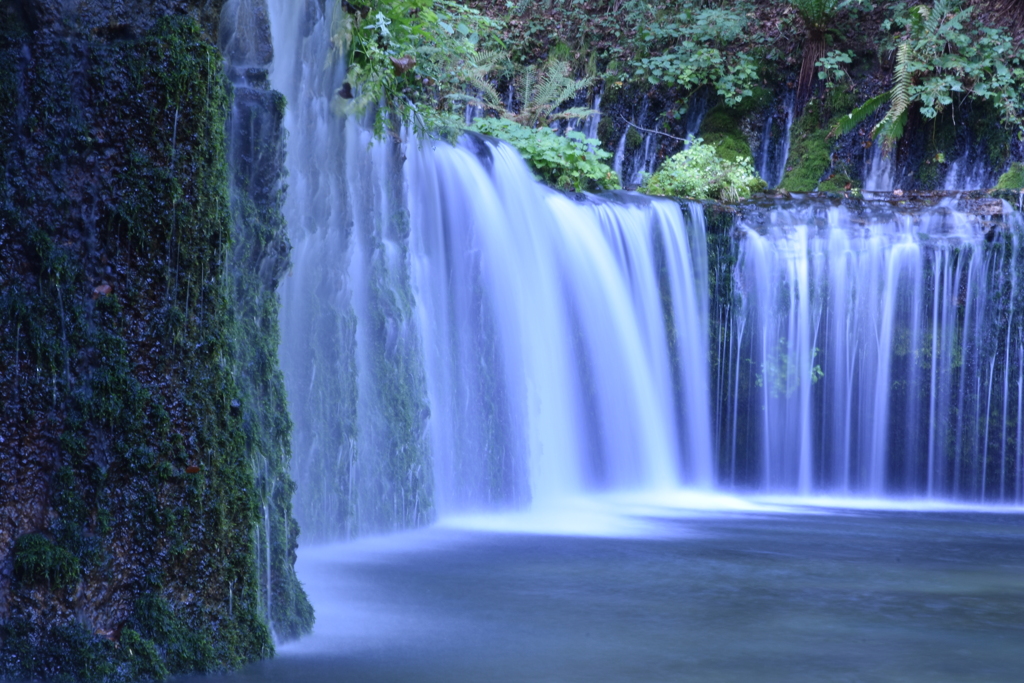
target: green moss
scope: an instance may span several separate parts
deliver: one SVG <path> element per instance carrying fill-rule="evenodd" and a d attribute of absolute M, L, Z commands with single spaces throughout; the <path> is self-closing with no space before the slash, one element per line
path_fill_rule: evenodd
<path fill-rule="evenodd" d="M 822 181 L 818 187 L 818 191 L 825 192 L 843 192 L 849 190 L 855 189 L 856 185 L 852 179 L 844 173 L 837 173 L 830 176 L 826 180 Z"/>
<path fill-rule="evenodd" d="M 598 123 L 598 130 L 597 134 L 603 148 L 611 150 L 616 148 L 617 142 L 615 135 L 616 131 L 615 126 L 615 121 L 610 116 L 603 116 Z"/>
<path fill-rule="evenodd" d="M 45 528 L 25 529 L 12 554 L 18 579 L 11 588 L 8 619 L 0 628 L 0 676 L 77 680 L 136 680 L 235 667 L 273 653 L 264 596 L 269 589 L 289 635 L 308 630 L 313 617 L 292 569 L 297 529 L 291 521 L 287 441 L 288 425 L 270 325 L 261 322 L 249 331 L 259 352 L 243 356 L 236 345 L 243 338 L 226 268 L 233 241 L 259 262 L 270 249 L 263 233 L 233 238 L 225 130 L 231 95 L 221 75 L 221 57 L 189 17 L 161 19 L 149 35 L 109 42 L 91 35 L 66 38 L 45 34 L 12 38 L 5 25 L 0 31 L 0 215 L 5 237 L 0 259 L 3 273 L 18 273 L 0 287 L 0 379 L 9 408 L 51 463 Z M 111 584 L 115 596 L 91 606 L 99 625 L 88 631 L 72 618 L 44 616 L 75 613 L 73 595 L 38 587 L 65 588 L 80 582 L 90 589 Z M 263 503 L 272 505 L 273 586 L 261 584 L 255 533 Z M 243 293 L 271 303 L 256 312 L 277 326 L 273 282 Z M 256 479 L 257 454 L 273 459 L 267 482 Z M 246 421 L 272 424 L 267 441 Z M 24 40 L 31 40 L 32 62 L 23 62 Z M 266 103 L 280 122 L 282 102 Z"/>
<path fill-rule="evenodd" d="M 626 139 L 625 150 L 628 152 L 634 152 L 640 149 L 643 143 L 643 135 L 634 127 L 630 126 L 626 133 Z"/>
<path fill-rule="evenodd" d="M 791 132 L 791 143 L 787 168 L 778 188 L 791 192 L 803 193 L 815 191 L 824 176 L 832 165 L 830 156 L 831 146 L 828 136 L 829 125 L 822 125 L 820 104 L 815 100 L 807 105 L 803 114 L 794 122 Z"/>
<path fill-rule="evenodd" d="M 971 129 L 973 138 L 983 146 L 986 160 L 989 167 L 993 169 L 999 169 L 1006 166 L 1012 146 L 1012 132 L 1004 125 L 1001 117 L 995 107 L 988 102 L 980 101 L 972 101 L 970 115 L 967 122 Z"/>
<path fill-rule="evenodd" d="M 775 96 L 773 92 L 768 88 L 763 86 L 756 86 L 752 88 L 752 94 L 744 99 L 738 104 L 730 109 L 735 113 L 737 118 L 741 120 L 771 105 Z"/>
<path fill-rule="evenodd" d="M 857 95 L 851 84 L 842 84 L 828 89 L 825 98 L 824 108 L 828 116 L 832 117 L 845 115 L 854 110 L 857 105 Z"/>
<path fill-rule="evenodd" d="M 700 135 L 706 143 L 714 145 L 717 149 L 718 156 L 729 161 L 736 161 L 742 158 L 752 158 L 751 148 L 740 127 L 742 116 L 739 110 L 720 105 L 709 111 L 702 123 L 700 130 Z"/>
<path fill-rule="evenodd" d="M 120 633 L 119 648 L 123 650 L 123 655 L 130 665 L 130 679 L 155 680 L 162 680 L 168 677 L 170 673 L 154 642 L 143 637 L 132 629 L 126 628 Z"/>
<path fill-rule="evenodd" d="M 21 536 L 15 543 L 12 555 L 15 578 L 22 584 L 27 586 L 42 585 L 52 588 L 71 588 L 78 580 L 80 571 L 78 558 L 67 550 L 56 545 L 42 534 L 33 533 Z"/>
<path fill-rule="evenodd" d="M 1001 175 L 996 186 L 995 190 L 1020 190 L 1024 189 L 1024 164 L 1020 163 L 1013 163 L 1007 171 Z"/>

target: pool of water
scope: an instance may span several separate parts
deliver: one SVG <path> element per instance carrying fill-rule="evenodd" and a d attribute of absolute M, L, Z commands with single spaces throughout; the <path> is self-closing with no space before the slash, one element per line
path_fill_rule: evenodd
<path fill-rule="evenodd" d="M 612 523 L 549 534 L 522 531 L 537 527 L 514 517 L 453 522 L 409 533 L 300 550 L 298 570 L 318 613 L 314 634 L 279 648 L 278 657 L 224 678 L 232 683 L 329 681 L 445 683 L 668 681 L 929 681 L 1024 681 L 1024 516 L 1020 510 L 984 511 L 965 509 L 837 509 L 824 506 L 753 505 L 726 511 L 634 511 Z"/>

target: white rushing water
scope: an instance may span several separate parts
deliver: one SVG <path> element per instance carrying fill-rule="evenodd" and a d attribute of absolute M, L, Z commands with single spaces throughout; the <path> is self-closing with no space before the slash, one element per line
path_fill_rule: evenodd
<path fill-rule="evenodd" d="M 557 503 L 600 492 L 665 492 L 680 487 L 733 487 L 771 493 L 931 497 L 1003 502 L 1024 500 L 1024 320 L 1017 316 L 1020 218 L 1003 203 L 965 213 L 954 203 L 919 210 L 870 201 L 854 208 L 818 203 L 747 212 L 712 261 L 716 301 L 710 302 L 706 225 L 702 207 L 620 193 L 602 197 L 565 195 L 540 185 L 510 146 L 468 135 L 457 145 L 389 139 L 375 143 L 340 95 L 345 75 L 334 4 L 308 3 L 301 13 L 282 0 L 271 4 L 276 55 L 272 83 L 288 97 L 288 190 L 285 214 L 292 243 L 292 270 L 281 287 L 281 357 L 293 422 L 293 473 L 298 486 L 296 514 L 307 538 L 321 539 L 420 524 L 434 516 Z M 871 185 L 892 186 L 892 162 L 876 148 Z"/>
<path fill-rule="evenodd" d="M 718 434 L 726 481 L 770 491 L 857 493 L 870 496 L 903 495 L 1020 502 L 1022 489 L 1020 423 L 1024 335 L 1017 315 L 1020 219 L 1005 203 L 989 202 L 983 213 L 959 211 L 951 200 L 937 207 L 903 212 L 881 203 L 855 213 L 841 206 L 810 205 L 776 209 L 745 222 L 734 275 L 736 303 L 723 340 L 721 385 L 731 388 L 719 401 Z"/>
<path fill-rule="evenodd" d="M 484 501 L 466 500 L 487 492 L 498 462 L 526 465 L 533 501 L 548 501 L 594 489 L 667 488 L 684 484 L 711 486 L 712 474 L 706 365 L 691 360 L 706 356 L 706 288 L 701 287 L 704 237 L 701 212 L 693 210 L 685 222 L 677 204 L 629 196 L 575 201 L 535 183 L 522 160 L 507 146 L 470 139 L 463 147 L 409 150 L 409 185 L 418 322 L 423 334 L 432 417 L 430 429 L 439 507 L 442 511 Z"/>
<path fill-rule="evenodd" d="M 272 83 L 288 97 L 289 185 L 285 212 L 293 248 L 291 273 L 281 287 L 282 360 L 293 418 L 294 475 L 298 485 L 297 518 L 313 538 L 415 524 L 431 505 L 442 514 L 553 501 L 594 491 L 714 485 L 707 368 L 707 276 L 703 214 L 699 208 L 625 194 L 574 199 L 540 185 L 510 146 L 468 136 L 459 147 L 413 140 L 374 142 L 354 118 L 344 115 L 347 102 L 339 96 L 345 69 L 328 30 L 339 18 L 332 3 L 297 18 L 284 1 L 272 5 L 276 58 Z"/>
<path fill-rule="evenodd" d="M 866 175 L 863 189 L 868 192 L 892 192 L 895 188 L 895 170 L 892 150 L 887 150 L 880 140 L 871 146 L 871 153 L 869 161 L 866 166 Z"/>

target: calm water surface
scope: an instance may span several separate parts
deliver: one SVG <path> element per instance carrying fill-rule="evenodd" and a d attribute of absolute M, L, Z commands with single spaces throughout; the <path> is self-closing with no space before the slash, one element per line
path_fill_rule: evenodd
<path fill-rule="evenodd" d="M 716 681 L 1013 681 L 1024 681 L 1024 516 L 1020 512 L 772 510 L 644 519 L 639 536 L 544 535 L 443 526 L 389 537 L 300 550 L 298 569 L 318 613 L 314 634 L 279 648 L 278 658 L 216 680 L 233 683 L 349 681 L 431 683 Z"/>

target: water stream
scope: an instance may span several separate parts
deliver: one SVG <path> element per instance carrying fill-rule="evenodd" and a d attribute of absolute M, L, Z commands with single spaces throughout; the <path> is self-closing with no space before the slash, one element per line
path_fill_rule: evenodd
<path fill-rule="evenodd" d="M 796 97 L 795 91 L 788 91 L 783 98 L 781 110 L 775 109 L 766 117 L 761 133 L 760 141 L 754 162 L 757 172 L 770 188 L 775 188 L 782 180 L 785 173 L 790 147 L 790 135 L 795 113 Z"/>

